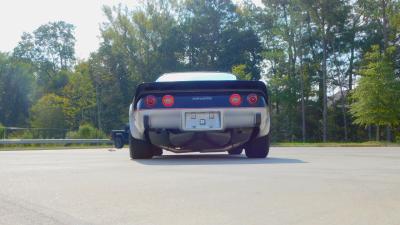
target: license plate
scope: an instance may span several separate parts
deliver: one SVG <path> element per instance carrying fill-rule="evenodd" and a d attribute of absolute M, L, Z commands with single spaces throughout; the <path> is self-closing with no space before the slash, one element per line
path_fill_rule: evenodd
<path fill-rule="evenodd" d="M 220 112 L 185 112 L 185 124 L 184 126 L 185 130 L 214 130 L 221 129 L 221 125 Z"/>

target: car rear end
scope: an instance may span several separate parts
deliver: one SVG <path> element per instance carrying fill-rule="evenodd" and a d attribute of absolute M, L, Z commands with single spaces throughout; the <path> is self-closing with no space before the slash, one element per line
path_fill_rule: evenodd
<path fill-rule="evenodd" d="M 264 83 L 259 81 L 178 81 L 176 82 L 157 82 L 141 84 L 137 89 L 135 98 L 130 108 L 130 118 L 131 134 L 133 138 L 148 142 L 155 146 L 175 152 L 206 152 L 229 151 L 240 148 L 255 139 L 268 136 L 270 128 L 267 90 Z"/>

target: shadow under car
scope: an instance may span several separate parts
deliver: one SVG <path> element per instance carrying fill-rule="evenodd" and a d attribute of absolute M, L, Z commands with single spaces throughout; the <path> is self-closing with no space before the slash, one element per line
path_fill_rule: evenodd
<path fill-rule="evenodd" d="M 133 160 L 146 165 L 207 165 L 230 164 L 290 164 L 305 163 L 307 162 L 297 159 L 285 158 L 271 157 L 260 159 L 250 159 L 243 155 L 213 154 L 176 154 L 172 155 L 166 155 L 155 157 L 151 159 L 137 160 Z"/>

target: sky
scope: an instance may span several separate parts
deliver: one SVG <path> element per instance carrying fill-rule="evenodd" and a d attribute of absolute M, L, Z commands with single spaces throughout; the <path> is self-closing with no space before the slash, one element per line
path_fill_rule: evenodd
<path fill-rule="evenodd" d="M 11 52 L 18 43 L 23 32 L 32 32 L 41 25 L 45 24 L 49 22 L 58 21 L 62 20 L 75 25 L 75 30 L 76 44 L 75 48 L 77 58 L 81 59 L 89 57 L 90 52 L 96 51 L 100 41 L 99 36 L 100 34 L 99 27 L 101 23 L 107 21 L 102 12 L 102 5 L 116 5 L 121 2 L 129 7 L 134 7 L 138 0 L 120 0 L 116 1 L 110 0 L 0 0 L 0 26 L 1 30 L 0 39 L 0 52 Z"/>
<path fill-rule="evenodd" d="M 76 46 L 75 47 L 76 55 L 78 59 L 83 59 L 88 57 L 90 53 L 96 51 L 99 45 L 100 39 L 100 33 L 99 28 L 101 23 L 107 21 L 102 11 L 102 5 L 117 5 L 121 3 L 131 8 L 135 7 L 140 0 L 0 0 L 0 26 L 1 30 L 0 39 L 0 52 L 11 52 L 18 43 L 23 32 L 32 32 L 40 26 L 49 22 L 60 21 L 64 21 L 75 25 Z M 254 0 L 254 2 L 259 4 L 262 0 Z"/>

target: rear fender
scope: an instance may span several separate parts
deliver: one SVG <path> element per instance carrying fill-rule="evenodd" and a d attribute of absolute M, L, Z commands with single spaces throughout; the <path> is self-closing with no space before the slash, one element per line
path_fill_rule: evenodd
<path fill-rule="evenodd" d="M 144 133 L 140 132 L 139 131 L 137 127 L 137 121 L 134 120 L 136 119 L 135 114 L 137 112 L 135 112 L 133 104 L 131 104 L 129 108 L 129 121 L 130 131 L 130 135 L 136 139 L 142 140 L 146 140 L 145 139 Z"/>

